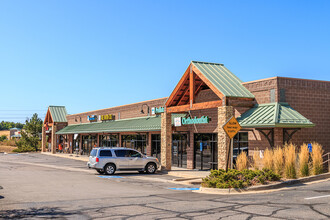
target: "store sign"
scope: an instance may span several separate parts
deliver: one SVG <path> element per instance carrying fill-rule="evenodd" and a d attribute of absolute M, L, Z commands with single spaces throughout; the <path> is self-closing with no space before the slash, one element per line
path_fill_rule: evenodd
<path fill-rule="evenodd" d="M 232 117 L 224 126 L 223 124 L 223 128 L 227 134 L 230 139 L 232 139 L 241 129 L 241 127 L 238 122 L 236 118 L 234 117 Z"/>
<path fill-rule="evenodd" d="M 101 115 L 100 118 L 101 121 L 112 120 L 116 119 L 115 118 L 115 115 L 109 114 L 105 115 Z"/>
<path fill-rule="evenodd" d="M 92 116 L 87 116 L 88 121 L 97 121 L 97 115 L 90 115 Z"/>
<path fill-rule="evenodd" d="M 151 113 L 154 114 L 159 114 L 164 112 L 164 107 L 152 107 L 151 109 Z"/>
<path fill-rule="evenodd" d="M 203 116 L 200 118 L 195 117 L 193 118 L 189 118 L 191 117 L 186 118 L 182 118 L 182 125 L 197 124 L 204 124 L 209 123 L 209 117 L 207 116 Z"/>
<path fill-rule="evenodd" d="M 182 126 L 181 121 L 182 118 L 181 117 L 178 117 L 174 118 L 174 126 L 177 127 Z"/>

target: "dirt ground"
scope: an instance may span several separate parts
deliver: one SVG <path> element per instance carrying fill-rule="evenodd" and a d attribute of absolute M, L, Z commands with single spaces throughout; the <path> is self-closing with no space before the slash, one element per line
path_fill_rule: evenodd
<path fill-rule="evenodd" d="M 3 152 L 10 153 L 15 149 L 18 147 L 10 146 L 0 145 L 0 152 Z"/>

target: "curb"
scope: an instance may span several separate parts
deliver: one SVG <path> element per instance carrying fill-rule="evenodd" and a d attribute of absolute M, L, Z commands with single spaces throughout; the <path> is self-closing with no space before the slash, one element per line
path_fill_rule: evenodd
<path fill-rule="evenodd" d="M 193 192 L 201 193 L 216 194 L 232 194 L 253 193 L 257 193 L 262 191 L 265 192 L 278 189 L 281 190 L 294 185 L 299 184 L 317 181 L 323 180 L 330 179 L 330 172 L 326 173 L 308 177 L 304 177 L 299 179 L 296 179 L 280 182 L 275 183 L 267 185 L 261 185 L 244 188 L 243 189 L 235 188 L 224 189 L 214 188 L 200 187 L 200 189 Z"/>

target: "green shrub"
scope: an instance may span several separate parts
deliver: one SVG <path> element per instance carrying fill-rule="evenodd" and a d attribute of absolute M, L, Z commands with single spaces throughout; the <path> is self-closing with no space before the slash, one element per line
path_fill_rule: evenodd
<path fill-rule="evenodd" d="M 233 169 L 229 169 L 227 173 L 221 169 L 219 170 L 212 170 L 209 176 L 203 179 L 202 186 L 214 188 L 244 188 L 253 185 L 261 184 L 265 184 L 272 181 L 278 181 L 281 177 L 273 172 L 273 171 L 268 169 L 258 170 L 249 170 L 247 169 L 240 171 Z"/>
<path fill-rule="evenodd" d="M 299 157 L 299 166 L 300 176 L 305 177 L 310 175 L 309 162 L 309 152 L 307 144 L 303 144 L 300 148 Z"/>

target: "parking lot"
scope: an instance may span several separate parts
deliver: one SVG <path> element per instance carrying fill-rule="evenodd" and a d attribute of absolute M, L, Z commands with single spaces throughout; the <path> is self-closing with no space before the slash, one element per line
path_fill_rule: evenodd
<path fill-rule="evenodd" d="M 330 181 L 325 181 L 296 187 L 292 187 L 285 190 L 261 194 L 223 195 L 213 195 L 196 193 L 186 189 L 199 187 L 195 185 L 185 185 L 170 181 L 175 177 L 160 173 L 152 175 L 142 174 L 135 172 L 119 172 L 112 177 L 100 175 L 93 170 L 86 169 L 86 162 L 46 155 L 35 153 L 37 154 L 18 154 L 8 155 L 0 154 L 0 184 L 3 188 L 0 192 L 0 217 L 5 219 L 12 218 L 30 218 L 99 219 L 199 219 L 217 219 L 222 218 L 229 219 L 330 219 Z"/>

